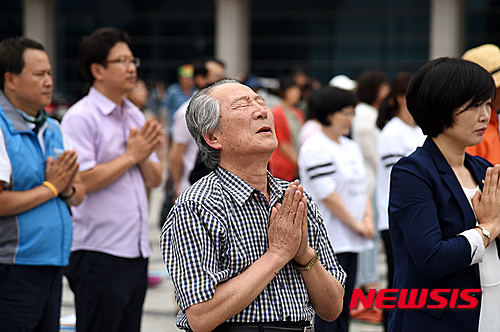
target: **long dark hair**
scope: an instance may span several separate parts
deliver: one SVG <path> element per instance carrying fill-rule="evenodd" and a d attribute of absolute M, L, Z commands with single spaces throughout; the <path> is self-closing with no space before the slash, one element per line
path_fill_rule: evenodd
<path fill-rule="evenodd" d="M 408 72 L 403 72 L 396 75 L 392 83 L 389 95 L 383 100 L 379 108 L 379 113 L 376 124 L 378 128 L 382 129 L 390 120 L 398 114 L 400 105 L 398 105 L 396 97 L 399 95 L 405 95 L 407 89 L 412 78 L 413 74 Z"/>

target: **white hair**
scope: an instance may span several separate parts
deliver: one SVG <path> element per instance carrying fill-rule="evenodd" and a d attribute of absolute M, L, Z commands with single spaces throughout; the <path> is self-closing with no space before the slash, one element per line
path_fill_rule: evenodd
<path fill-rule="evenodd" d="M 224 79 L 199 91 L 191 100 L 188 106 L 185 116 L 188 129 L 198 146 L 200 151 L 201 157 L 206 166 L 213 169 L 217 166 L 220 160 L 220 155 L 219 150 L 210 147 L 206 142 L 203 136 L 214 132 L 220 128 L 220 101 L 213 97 L 209 92 L 215 87 L 223 84 L 232 83 L 243 84 L 238 81 L 231 79 Z"/>

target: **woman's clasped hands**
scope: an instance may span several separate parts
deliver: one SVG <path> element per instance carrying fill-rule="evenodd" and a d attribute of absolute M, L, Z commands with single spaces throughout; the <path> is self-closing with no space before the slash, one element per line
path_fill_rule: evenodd
<path fill-rule="evenodd" d="M 498 164 L 493 167 L 489 167 L 486 171 L 483 188 L 482 192 L 478 191 L 472 199 L 473 206 L 479 225 L 483 227 L 490 232 L 492 240 L 499 236 L 500 232 L 500 165 Z M 475 228 L 482 234 L 484 233 L 479 228 Z"/>

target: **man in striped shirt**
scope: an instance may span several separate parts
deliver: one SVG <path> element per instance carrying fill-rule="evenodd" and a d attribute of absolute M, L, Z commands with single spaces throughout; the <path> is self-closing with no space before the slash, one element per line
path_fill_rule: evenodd
<path fill-rule="evenodd" d="M 188 128 L 199 146 L 204 162 L 216 170 L 194 184 L 178 198 L 164 225 L 161 236 L 161 247 L 165 263 L 174 283 L 176 299 L 180 309 L 177 319 L 177 327 L 190 331 L 277 331 L 284 328 L 288 331 L 303 331 L 308 328 L 314 312 L 326 320 L 334 320 L 342 309 L 345 275 L 335 256 L 316 204 L 297 181 L 290 183 L 276 179 L 266 171 L 269 158 L 277 146 L 272 113 L 261 97 L 247 87 L 234 80 L 224 80 L 202 90 L 193 97 L 186 114 Z"/>

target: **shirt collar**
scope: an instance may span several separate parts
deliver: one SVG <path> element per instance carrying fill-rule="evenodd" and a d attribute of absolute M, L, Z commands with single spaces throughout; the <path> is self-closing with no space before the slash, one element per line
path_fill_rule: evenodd
<path fill-rule="evenodd" d="M 106 116 L 112 113 L 112 112 L 121 108 L 126 109 L 132 107 L 132 102 L 127 99 L 128 98 L 123 97 L 123 106 L 121 107 L 112 101 L 107 97 L 99 91 L 92 86 L 89 91 L 88 95 L 93 102 L 96 107 L 102 114 Z"/>
<path fill-rule="evenodd" d="M 268 180 L 268 184 L 270 195 L 270 206 L 273 206 L 278 202 L 282 203 L 286 189 L 282 187 L 273 175 L 268 171 L 267 174 Z"/>
<path fill-rule="evenodd" d="M 5 115 L 9 118 L 12 123 L 12 131 L 26 131 L 30 130 L 35 126 L 35 122 L 39 121 L 39 128 L 43 128 L 48 116 L 45 111 L 41 109 L 38 117 L 36 118 L 29 115 L 12 104 L 12 102 L 2 93 L 0 93 L 0 103 Z"/>
<path fill-rule="evenodd" d="M 40 109 L 37 117 L 34 117 L 29 115 L 23 111 L 17 108 L 16 109 L 21 115 L 26 122 L 32 123 L 38 126 L 38 127 L 42 127 L 43 125 L 46 121 L 48 117 L 47 113 L 44 109 Z"/>
<path fill-rule="evenodd" d="M 245 202 L 248 199 L 255 189 L 250 185 L 240 178 L 223 168 L 218 166 L 215 171 L 221 182 L 224 188 L 235 200 L 241 207 Z"/>
<path fill-rule="evenodd" d="M 241 207 L 253 192 L 259 192 L 259 191 L 243 180 L 220 166 L 218 166 L 215 171 L 215 172 L 221 181 L 223 187 L 235 200 Z M 279 184 L 275 178 L 267 171 L 267 177 L 270 196 L 270 206 L 274 206 L 275 202 L 281 202 L 284 196 L 285 191 Z"/>

